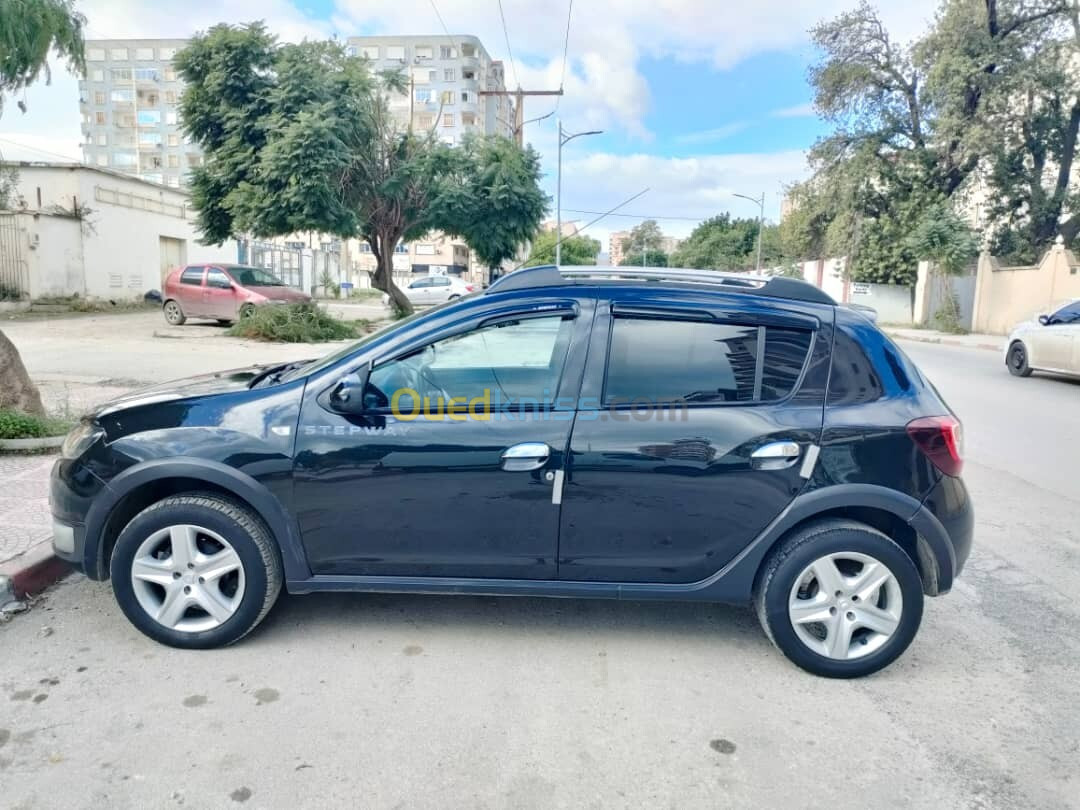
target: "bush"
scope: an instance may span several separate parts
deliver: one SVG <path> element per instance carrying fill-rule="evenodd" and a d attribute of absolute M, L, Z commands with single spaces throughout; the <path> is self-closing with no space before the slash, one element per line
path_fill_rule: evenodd
<path fill-rule="evenodd" d="M 285 305 L 267 305 L 258 307 L 252 315 L 242 319 L 230 328 L 226 334 L 257 340 L 296 343 L 309 343 L 358 338 L 355 327 L 330 315 L 309 301 Z"/>
<path fill-rule="evenodd" d="M 71 423 L 67 421 L 53 418 L 43 418 L 21 412 L 5 409 L 0 409 L 0 440 L 11 439 L 40 438 L 66 434 L 70 429 Z"/>

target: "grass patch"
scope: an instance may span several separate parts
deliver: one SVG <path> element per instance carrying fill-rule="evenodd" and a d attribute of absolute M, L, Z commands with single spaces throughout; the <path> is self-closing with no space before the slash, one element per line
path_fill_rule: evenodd
<path fill-rule="evenodd" d="M 71 429 L 73 422 L 70 420 L 51 417 L 44 418 L 8 409 L 0 409 L 0 440 L 13 439 L 41 438 L 64 435 Z"/>
<path fill-rule="evenodd" d="M 300 302 L 286 305 L 269 305 L 258 307 L 252 315 L 239 321 L 227 331 L 228 335 L 263 341 L 299 343 L 313 343 L 358 338 L 356 326 L 332 316 L 313 303 Z"/>
<path fill-rule="evenodd" d="M 373 288 L 354 288 L 349 293 L 348 298 L 354 300 L 380 299 L 383 294 L 383 291 Z"/>

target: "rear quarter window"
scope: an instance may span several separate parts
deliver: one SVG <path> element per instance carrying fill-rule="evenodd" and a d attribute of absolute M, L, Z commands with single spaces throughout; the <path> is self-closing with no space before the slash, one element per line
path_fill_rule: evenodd
<path fill-rule="evenodd" d="M 204 269 L 203 267 L 191 267 L 183 270 L 180 279 L 180 284 L 199 286 L 202 284 Z"/>

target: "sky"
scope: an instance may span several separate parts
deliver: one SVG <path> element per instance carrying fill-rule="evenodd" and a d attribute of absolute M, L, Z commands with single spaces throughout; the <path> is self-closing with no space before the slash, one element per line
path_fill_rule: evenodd
<path fill-rule="evenodd" d="M 633 202 L 584 231 L 607 247 L 609 231 L 629 228 L 646 218 L 656 218 L 668 235 L 686 236 L 700 220 L 727 211 L 736 216 L 757 216 L 757 205 L 734 195 L 765 196 L 765 219 L 777 221 L 784 186 L 807 176 L 806 151 L 830 126 L 814 114 L 806 70 L 817 58 L 807 32 L 814 24 L 853 7 L 857 0 L 760 0 L 736 3 L 722 0 L 571 0 L 506 0 L 501 1 L 507 27 L 502 25 L 498 0 L 197 0 L 160 4 L 136 0 L 77 0 L 76 6 L 88 19 L 88 38 L 142 37 L 184 37 L 222 21 L 239 23 L 262 19 L 284 40 L 372 34 L 432 34 L 435 41 L 446 33 L 478 35 L 492 57 L 506 61 L 508 84 L 533 89 L 565 89 L 562 99 L 539 97 L 526 100 L 525 119 L 554 114 L 526 127 L 526 140 L 542 154 L 543 186 L 551 196 L 554 216 L 558 118 L 568 132 L 603 130 L 602 134 L 575 139 L 563 149 L 562 218 L 584 224 L 606 211 L 644 190 Z M 54 66 L 51 85 L 41 82 L 25 91 L 26 114 L 8 97 L 0 115 L 0 151 L 6 159 L 81 160 L 77 83 L 59 64 Z M 893 38 L 902 42 L 917 36 L 931 22 L 934 0 L 884 0 L 877 4 Z"/>

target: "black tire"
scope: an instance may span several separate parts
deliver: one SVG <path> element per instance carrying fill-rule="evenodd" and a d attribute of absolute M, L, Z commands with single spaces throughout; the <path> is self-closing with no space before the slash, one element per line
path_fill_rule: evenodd
<path fill-rule="evenodd" d="M 448 301 L 458 300 L 461 296 L 458 294 L 453 294 L 449 296 Z"/>
<path fill-rule="evenodd" d="M 1006 363 L 1009 370 L 1012 375 L 1020 377 L 1028 377 L 1033 373 L 1028 363 L 1026 348 L 1021 341 L 1016 341 L 1010 345 L 1007 357 Z"/>
<path fill-rule="evenodd" d="M 235 321 L 228 319 L 217 319 L 218 326 L 228 327 L 232 325 Z"/>
<path fill-rule="evenodd" d="M 177 300 L 170 299 L 163 302 L 163 314 L 167 322 L 171 325 L 183 325 L 186 321 L 186 316 Z"/>
<path fill-rule="evenodd" d="M 808 525 L 785 540 L 767 561 L 759 577 L 755 595 L 755 605 L 761 625 L 772 642 L 793 663 L 814 674 L 834 678 L 852 678 L 865 676 L 881 670 L 901 655 L 912 641 L 920 625 L 923 609 L 922 582 L 916 565 L 904 550 L 884 534 L 864 524 L 846 520 L 830 519 Z M 903 606 L 896 628 L 878 649 L 861 657 L 839 661 L 812 649 L 798 636 L 789 615 L 789 598 L 798 579 L 808 566 L 826 555 L 852 552 L 868 556 L 885 565 L 893 575 L 899 587 Z"/>
<path fill-rule="evenodd" d="M 276 544 L 262 521 L 248 509 L 218 495 L 210 493 L 194 493 L 168 497 L 144 509 L 121 532 L 111 556 L 110 572 L 116 600 L 128 619 L 147 636 L 169 646 L 192 649 L 208 649 L 232 644 L 242 638 L 262 621 L 279 596 L 283 581 L 282 565 Z M 177 630 L 159 623 L 141 606 L 132 583 L 131 570 L 135 554 L 145 539 L 157 531 L 184 523 L 204 527 L 226 539 L 241 561 L 245 583 L 243 594 L 231 617 L 212 629 L 192 632 Z"/>

